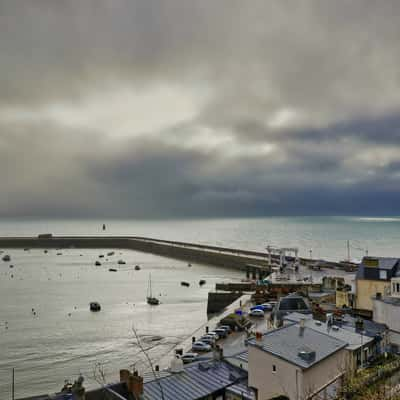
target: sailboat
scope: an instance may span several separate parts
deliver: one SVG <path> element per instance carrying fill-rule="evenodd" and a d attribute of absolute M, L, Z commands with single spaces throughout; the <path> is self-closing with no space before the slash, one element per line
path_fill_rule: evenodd
<path fill-rule="evenodd" d="M 148 292 L 147 297 L 147 303 L 151 305 L 159 305 L 159 299 L 158 299 L 155 297 L 153 297 L 152 292 L 151 275 L 150 273 L 149 278 Z"/>

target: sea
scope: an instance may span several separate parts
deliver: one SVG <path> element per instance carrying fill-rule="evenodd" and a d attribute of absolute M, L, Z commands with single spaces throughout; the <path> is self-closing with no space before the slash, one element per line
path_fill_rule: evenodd
<path fill-rule="evenodd" d="M 208 292 L 214 288 L 216 282 L 239 281 L 244 277 L 243 272 L 194 263 L 190 266 L 186 262 L 133 251 L 114 249 L 70 249 L 57 249 L 30 249 L 0 249 L 11 256 L 11 262 L 0 261 L 0 400 L 11 399 L 12 370 L 15 375 L 15 398 L 59 391 L 66 380 L 75 380 L 81 373 L 85 378 L 85 386 L 90 387 L 117 380 L 119 368 L 149 368 L 138 345 L 138 339 L 155 364 L 200 327 L 207 324 L 206 304 Z M 266 246 L 287 247 L 299 247 L 300 256 L 338 261 L 347 258 L 347 240 L 350 245 L 350 258 L 359 260 L 366 254 L 380 256 L 400 256 L 400 217 L 287 217 L 239 219 L 195 219 L 151 221 L 122 219 L 0 219 L 0 236 L 29 236 L 44 233 L 63 235 L 130 235 L 191 242 L 251 250 L 264 251 Z M 154 294 L 162 300 L 160 306 L 152 307 L 145 303 L 150 276 Z M 97 313 L 89 312 L 90 301 L 98 301 L 103 309 Z M 190 282 L 190 288 L 179 285 L 182 280 Z M 199 287 L 199 279 L 206 279 L 206 285 Z M 119 259 L 126 261 L 126 265 L 117 265 Z M 101 261 L 102 266 L 95 266 L 95 260 Z M 133 268 L 137 265 L 141 266 L 139 272 Z M 117 272 L 110 272 L 108 268 L 116 268 Z M 111 251 L 116 253 L 112 256 L 106 256 Z M 104 223 L 107 230 L 101 230 Z"/>

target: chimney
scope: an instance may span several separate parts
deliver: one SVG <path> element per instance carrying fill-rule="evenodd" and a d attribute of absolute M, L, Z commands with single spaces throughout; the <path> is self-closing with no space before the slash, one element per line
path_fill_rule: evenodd
<path fill-rule="evenodd" d="M 84 388 L 83 383 L 84 379 L 83 376 L 79 376 L 79 377 L 74 383 L 72 386 L 71 390 L 72 394 L 72 399 L 75 400 L 85 400 L 85 386 Z"/>
<path fill-rule="evenodd" d="M 123 382 L 127 383 L 128 381 L 128 379 L 130 375 L 130 371 L 126 369 L 121 369 L 120 372 L 120 380 L 121 384 Z"/>
<path fill-rule="evenodd" d="M 299 322 L 299 336 L 303 336 L 304 335 L 305 325 L 305 319 L 303 318 L 301 318 Z"/>
<path fill-rule="evenodd" d="M 137 371 L 134 371 L 134 373 L 129 375 L 128 382 L 127 381 L 128 392 L 132 394 L 135 399 L 139 399 L 141 395 L 142 397 L 143 391 L 143 378 L 139 375 Z"/>

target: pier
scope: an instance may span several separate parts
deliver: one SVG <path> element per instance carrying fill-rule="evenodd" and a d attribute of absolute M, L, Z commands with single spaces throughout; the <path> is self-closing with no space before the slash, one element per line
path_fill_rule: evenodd
<path fill-rule="evenodd" d="M 49 234 L 43 234 L 36 236 L 26 236 L 16 237 L 6 236 L 0 237 L 0 248 L 55 248 L 79 248 L 102 249 L 106 248 L 115 249 L 125 249 L 149 253 L 165 257 L 234 269 L 245 270 L 248 277 L 261 279 L 272 272 L 272 264 L 278 265 L 281 260 L 282 255 L 247 250 L 200 244 L 136 236 L 57 236 Z M 324 268 L 330 268 L 345 269 L 342 264 L 333 262 L 324 262 Z M 316 261 L 311 259 L 297 258 L 301 264 L 308 264 Z M 295 257 L 285 256 L 285 261 L 293 261 Z"/>
<path fill-rule="evenodd" d="M 198 244 L 134 236 L 65 236 L 40 235 L 33 237 L 0 237 L 0 248 L 42 248 L 46 249 L 57 248 L 95 248 L 125 249 L 149 253 L 157 255 L 181 260 L 206 264 L 248 271 L 259 276 L 267 274 L 270 272 L 269 260 L 267 254 L 259 252 Z"/>

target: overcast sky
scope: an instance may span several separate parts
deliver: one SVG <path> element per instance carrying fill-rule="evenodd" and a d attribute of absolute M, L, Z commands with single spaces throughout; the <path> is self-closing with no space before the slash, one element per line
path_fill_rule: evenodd
<path fill-rule="evenodd" d="M 336 214 L 383 215 L 400 214 L 400 1 L 284 1 L 203 0 L 199 1 L 107 0 L 0 0 L 0 216 L 186 217 Z"/>

